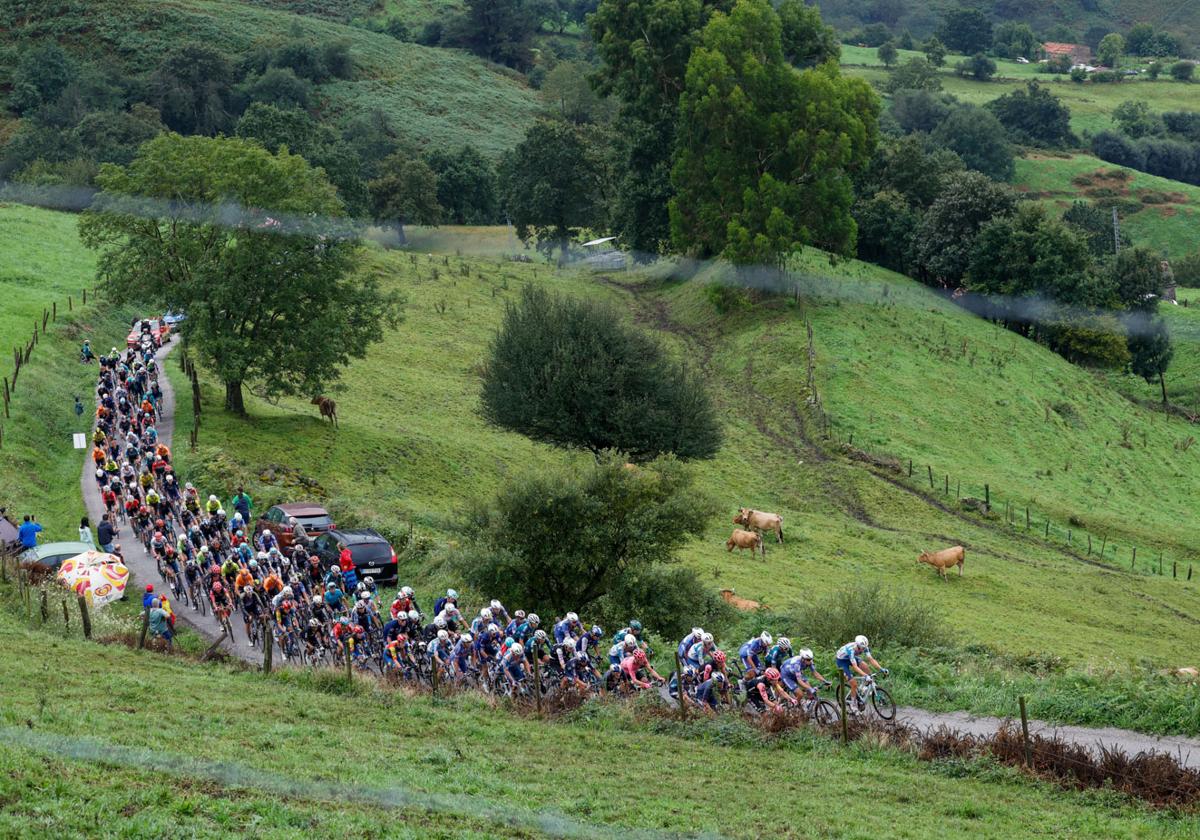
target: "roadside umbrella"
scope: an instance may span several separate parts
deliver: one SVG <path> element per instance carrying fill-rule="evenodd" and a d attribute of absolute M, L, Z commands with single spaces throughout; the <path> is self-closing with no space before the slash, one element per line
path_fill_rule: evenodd
<path fill-rule="evenodd" d="M 59 583 L 86 598 L 90 606 L 99 607 L 121 598 L 125 592 L 130 572 L 120 559 L 114 555 L 97 551 L 88 551 L 62 562 L 56 577 Z"/>

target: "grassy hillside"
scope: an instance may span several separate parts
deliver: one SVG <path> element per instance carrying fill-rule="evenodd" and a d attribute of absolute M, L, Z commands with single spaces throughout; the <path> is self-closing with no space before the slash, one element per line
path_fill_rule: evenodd
<path fill-rule="evenodd" d="M 1200 249 L 1196 233 L 1197 224 L 1200 220 L 1200 188 L 1179 182 L 1108 164 L 1090 155 L 1053 156 L 1042 154 L 1031 154 L 1016 161 L 1015 186 L 1028 197 L 1050 206 L 1060 213 L 1077 200 L 1090 201 L 1105 207 L 1116 205 L 1122 218 L 1122 227 L 1135 243 L 1177 258 Z"/>
<path fill-rule="evenodd" d="M 515 146 L 537 110 L 536 96 L 517 75 L 461 51 L 428 48 L 315 17 L 301 16 L 280 9 L 225 0 L 75 0 L 55 4 L 55 15 L 0 14 L 0 26 L 7 25 L 9 38 L 53 38 L 96 61 L 106 56 L 133 73 L 153 69 L 164 54 L 182 41 L 200 41 L 235 55 L 258 45 L 277 43 L 295 35 L 324 42 L 348 40 L 358 69 L 356 79 L 322 85 L 325 112 L 342 119 L 379 109 L 389 117 L 394 128 L 422 146 L 459 146 L 467 142 L 492 155 Z"/>
<path fill-rule="evenodd" d="M 592 705 L 560 721 L 545 723 L 523 718 L 470 694 L 436 702 L 358 681 L 349 689 L 336 678 L 284 673 L 272 677 L 216 665 L 199 665 L 119 646 L 99 646 L 24 629 L 6 611 L 0 615 L 0 678 L 7 689 L 0 720 L 0 830 L 5 836 L 170 836 L 345 837 L 528 837 L 791 836 L 801 831 L 832 839 L 870 836 L 1008 838 L 1015 836 L 1122 838 L 1195 836 L 1192 817 L 1150 812 L 1110 794 L 1077 794 L 1030 782 L 1010 770 L 987 764 L 926 764 L 899 750 L 837 743 L 802 731 L 773 740 L 734 720 L 680 726 L 621 707 Z"/>

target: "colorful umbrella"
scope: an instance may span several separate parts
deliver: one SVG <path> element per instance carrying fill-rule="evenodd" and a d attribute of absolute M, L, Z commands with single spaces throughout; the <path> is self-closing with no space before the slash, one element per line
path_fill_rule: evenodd
<path fill-rule="evenodd" d="M 86 598 L 90 606 L 99 607 L 121 598 L 125 591 L 130 572 L 120 559 L 114 555 L 96 551 L 88 551 L 62 562 L 57 574 L 58 583 Z"/>

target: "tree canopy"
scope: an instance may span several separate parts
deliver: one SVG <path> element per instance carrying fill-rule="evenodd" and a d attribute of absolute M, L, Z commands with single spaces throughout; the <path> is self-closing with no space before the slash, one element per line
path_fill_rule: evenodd
<path fill-rule="evenodd" d="M 129 166 L 104 165 L 96 179 L 102 190 L 79 223 L 84 244 L 100 251 L 97 274 L 114 300 L 137 300 L 188 313 L 180 328 L 193 351 L 225 382 L 227 408 L 244 414 L 243 384 L 254 383 L 266 396 L 315 394 L 325 392 L 351 358 L 361 358 L 370 344 L 383 338 L 381 327 L 397 323 L 399 300 L 381 291 L 373 280 L 354 273 L 357 246 L 349 230 L 338 227 L 343 206 L 330 182 L 301 157 L 282 151 L 274 155 L 250 140 L 161 135 L 146 143 Z M 310 229 L 313 217 L 322 221 Z"/>

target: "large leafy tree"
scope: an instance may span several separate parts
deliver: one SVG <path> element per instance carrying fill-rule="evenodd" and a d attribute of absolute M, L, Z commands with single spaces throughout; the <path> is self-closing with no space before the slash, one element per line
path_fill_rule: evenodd
<path fill-rule="evenodd" d="M 483 415 L 490 422 L 540 441 L 598 452 L 617 448 L 641 462 L 669 452 L 684 458 L 711 458 L 720 446 L 721 434 L 713 407 L 701 378 L 689 367 L 671 361 L 649 336 L 622 323 L 614 312 L 596 304 L 553 296 L 535 287 L 526 287 L 519 302 L 509 308 L 486 359 L 481 396 Z"/>
<path fill-rule="evenodd" d="M 840 57 L 840 47 L 836 31 L 823 23 L 818 7 L 808 5 L 801 0 L 784 0 L 776 7 L 781 23 L 781 43 L 785 58 L 794 65 L 803 68 L 816 66 L 831 61 L 836 62 Z"/>
<path fill-rule="evenodd" d="M 533 64 L 532 39 L 549 7 L 534 0 L 467 0 L 464 15 L 454 22 L 452 39 L 485 58 L 522 70 L 528 69 Z"/>
<path fill-rule="evenodd" d="M 974 240 L 980 228 L 994 217 L 1013 214 L 1017 203 L 1016 196 L 1011 189 L 978 172 L 966 171 L 948 176 L 941 194 L 925 214 L 916 235 L 916 260 L 922 278 L 931 285 L 955 286 L 960 283 L 967 270 L 972 255 Z"/>
<path fill-rule="evenodd" d="M 984 107 L 997 117 L 1004 126 L 1017 141 L 1059 147 L 1072 143 L 1075 139 L 1070 128 L 1070 111 L 1056 96 L 1036 81 L 1030 81 L 1025 89 L 1017 89 L 988 103 Z"/>
<path fill-rule="evenodd" d="M 351 358 L 360 358 L 398 316 L 398 300 L 380 290 L 373 281 L 354 272 L 357 244 L 336 218 L 344 210 L 331 183 L 301 157 L 282 151 L 274 156 L 250 140 L 161 135 L 145 144 L 129 167 L 104 166 L 96 180 L 102 191 L 79 222 L 84 244 L 99 251 L 98 275 L 115 300 L 139 301 L 188 312 L 181 331 L 195 352 L 224 382 L 228 409 L 244 414 L 243 386 L 253 382 L 265 396 L 320 393 L 328 388 Z"/>
<path fill-rule="evenodd" d="M 996 180 L 1006 181 L 1012 178 L 1015 170 L 1013 150 L 1007 141 L 1004 128 L 997 118 L 988 111 L 973 105 L 959 105 L 934 130 L 930 136 L 933 142 L 956 153 L 968 168 L 981 172 Z"/>
<path fill-rule="evenodd" d="M 701 535 L 714 506 L 694 488 L 691 472 L 673 458 L 662 458 L 638 469 L 627 469 L 621 456 L 611 452 L 589 468 L 548 474 L 542 470 L 510 481 L 491 503 L 475 505 L 468 527 L 471 544 L 461 568 L 469 585 L 503 599 L 554 614 L 586 609 L 603 597 L 627 589 L 630 580 L 652 575 L 675 561 L 675 553 L 690 539 Z"/>
<path fill-rule="evenodd" d="M 1127 343 L 1130 356 L 1130 367 L 1133 373 L 1144 378 L 1149 384 L 1157 380 L 1160 385 L 1163 407 L 1169 406 L 1168 395 L 1165 383 L 1165 374 L 1173 357 L 1174 351 L 1167 325 L 1164 319 L 1139 312 L 1127 322 L 1128 336 Z"/>
<path fill-rule="evenodd" d="M 680 111 L 677 152 L 672 178 L 677 193 L 670 206 L 673 239 L 679 248 L 701 256 L 724 255 L 739 264 L 775 265 L 803 244 L 813 244 L 838 253 L 852 253 L 856 231 L 850 212 L 853 196 L 850 175 L 867 162 L 877 141 L 878 98 L 862 80 L 842 78 L 832 64 L 798 73 L 783 59 L 779 18 L 766 0 L 740 0 L 729 14 L 714 13 L 690 59 Z"/>
<path fill-rule="evenodd" d="M 471 146 L 465 146 L 455 151 L 435 150 L 429 153 L 427 161 L 437 176 L 437 199 L 448 222 L 456 224 L 492 224 L 498 220 L 498 196 L 495 169 L 489 160 Z"/>
<path fill-rule="evenodd" d="M 438 186 L 436 174 L 423 159 L 396 153 L 382 162 L 380 176 L 368 184 L 372 199 L 373 212 L 376 219 L 396 222 L 400 224 L 435 225 L 441 223 L 442 209 L 438 201 Z"/>
<path fill-rule="evenodd" d="M 937 36 L 950 50 L 968 55 L 988 50 L 992 46 L 993 40 L 992 24 L 984 13 L 976 9 L 960 8 L 947 11 L 937 31 Z"/>
<path fill-rule="evenodd" d="M 161 111 L 163 123 L 169 128 L 180 133 L 214 135 L 229 128 L 233 119 L 233 86 L 236 80 L 234 69 L 228 58 L 217 50 L 200 43 L 183 43 L 166 56 L 151 76 L 149 87 L 150 101 Z"/>
<path fill-rule="evenodd" d="M 554 120 L 542 120 L 532 126 L 501 167 L 501 180 L 506 205 L 521 240 L 536 238 L 540 247 L 549 252 L 557 246 L 565 259 L 572 235 L 581 228 L 599 225 L 604 221 L 610 174 L 606 157 L 606 146 L 592 129 Z"/>

